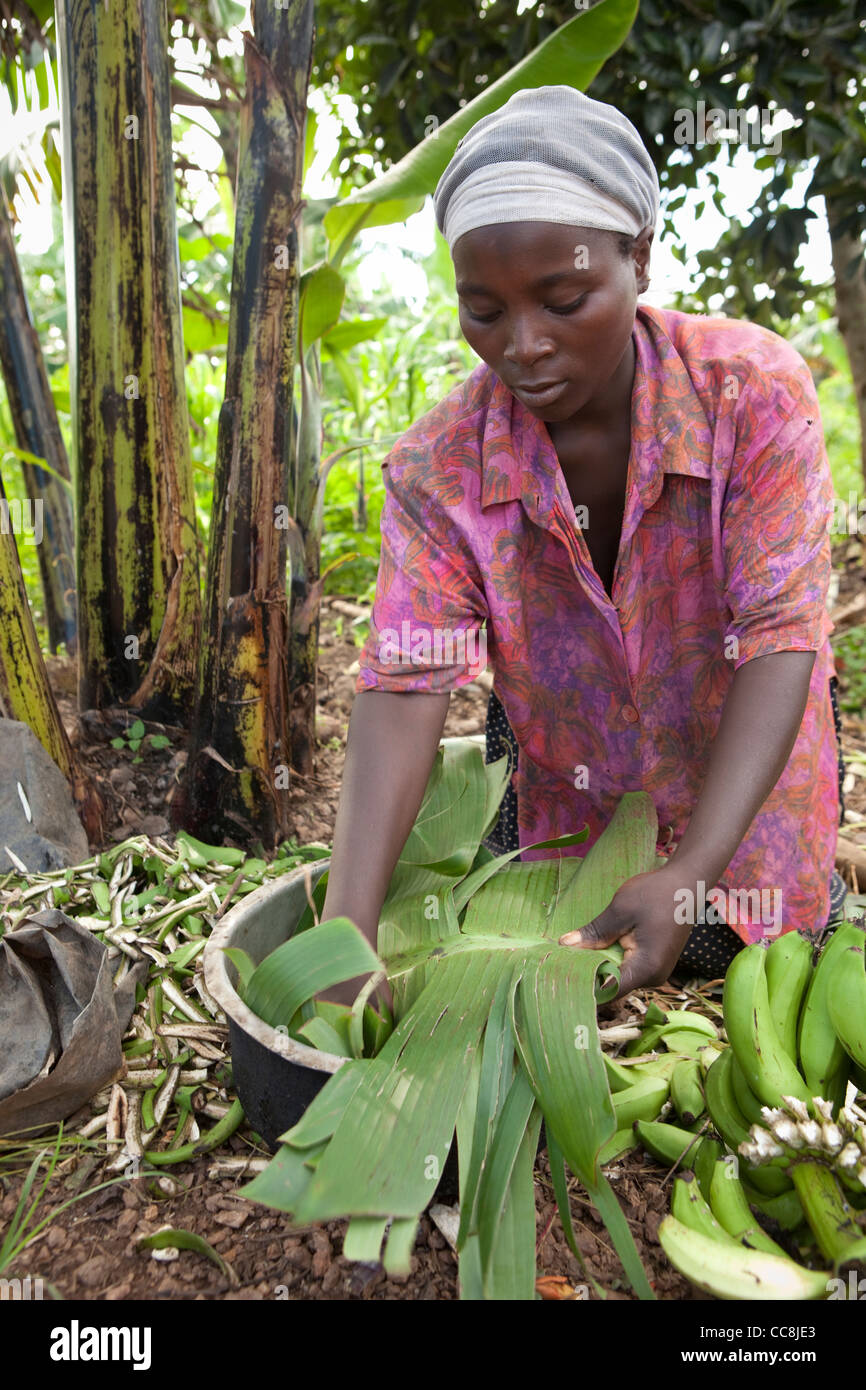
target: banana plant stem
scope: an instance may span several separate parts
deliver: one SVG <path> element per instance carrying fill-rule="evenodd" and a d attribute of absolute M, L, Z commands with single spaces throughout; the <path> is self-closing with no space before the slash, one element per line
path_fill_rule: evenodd
<path fill-rule="evenodd" d="M 831 1170 L 824 1164 L 815 1161 L 803 1160 L 795 1163 L 789 1171 L 808 1223 L 823 1255 L 838 1269 L 841 1265 L 854 1263 L 866 1266 L 866 1233 L 856 1220 L 856 1214 L 845 1198 L 839 1184 Z"/>

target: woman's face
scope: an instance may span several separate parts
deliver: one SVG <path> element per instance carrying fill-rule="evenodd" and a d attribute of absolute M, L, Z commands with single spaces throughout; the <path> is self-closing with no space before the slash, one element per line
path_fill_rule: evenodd
<path fill-rule="evenodd" d="M 638 295 L 647 288 L 651 230 L 642 231 L 628 259 L 620 253 L 618 233 L 551 223 L 519 222 L 480 227 L 462 235 L 453 247 L 461 329 L 469 345 L 534 415 L 545 421 L 563 423 L 594 402 L 598 405 L 630 346 Z"/>

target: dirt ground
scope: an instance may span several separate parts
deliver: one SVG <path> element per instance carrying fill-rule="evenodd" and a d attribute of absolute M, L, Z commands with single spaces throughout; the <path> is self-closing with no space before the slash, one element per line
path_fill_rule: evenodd
<path fill-rule="evenodd" d="M 146 1178 L 117 1184 L 80 1201 L 55 1217 L 5 1275 L 43 1277 L 66 1299 L 227 1300 L 450 1300 L 457 1297 L 455 1256 L 428 1214 L 423 1217 L 409 1275 L 387 1278 L 381 1266 L 350 1263 L 340 1254 L 345 1222 L 293 1231 L 284 1217 L 237 1195 L 244 1178 L 208 1175 L 214 1159 L 263 1157 L 244 1127 L 220 1151 L 172 1169 L 169 1182 Z M 98 785 L 108 809 L 108 846 L 140 831 L 153 836 L 170 833 L 166 811 L 185 755 L 183 730 L 150 723 L 148 732 L 167 732 L 172 746 L 145 752 L 142 762 L 133 765 L 131 752 L 112 748 L 110 742 L 133 718 L 123 711 L 76 713 L 73 663 L 60 658 L 49 660 L 50 675 L 64 721 L 87 771 Z M 318 760 L 313 779 L 296 779 L 291 793 L 292 835 L 299 844 L 330 843 L 337 806 L 358 651 L 351 637 L 351 623 L 360 610 L 341 599 L 324 604 L 319 674 Z M 644 1154 L 634 1150 L 608 1169 L 657 1295 L 666 1301 L 701 1298 L 668 1264 L 655 1232 L 670 1200 L 665 1172 Z M 537 1163 L 537 1267 L 542 1297 L 594 1297 L 561 1232 L 543 1153 Z M 572 1182 L 572 1210 L 578 1244 L 591 1273 L 611 1298 L 632 1299 L 607 1233 L 578 1183 Z M 843 711 L 843 753 L 864 759 L 864 771 L 847 777 L 845 840 L 861 845 L 866 863 L 866 722 Z M 843 626 L 866 616 L 866 575 L 859 540 L 839 546 L 834 556 L 840 583 L 832 614 Z M 195 1232 L 213 1246 L 230 1268 L 230 1278 L 205 1256 L 186 1250 L 168 1262 L 138 1248 L 137 1239 L 166 1225 Z M 483 733 L 489 681 L 487 676 L 453 694 L 445 735 Z M 43 1201 L 46 1214 L 71 1196 L 75 1182 L 92 1186 L 102 1179 L 99 1169 L 56 1176 Z M 0 1172 L 0 1234 L 14 1212 L 19 1186 Z M 863 892 L 864 870 L 857 880 L 857 852 L 852 851 L 854 865 L 840 857 L 840 866 L 854 890 Z M 678 986 L 639 994 L 668 1005 L 683 996 Z M 605 1022 L 626 1011 L 622 1004 L 605 1009 Z"/>
<path fill-rule="evenodd" d="M 201 1159 L 176 1174 L 185 1189 L 176 1196 L 155 1200 L 155 1186 L 142 1179 L 108 1188 L 60 1214 L 32 1244 L 11 1273 L 49 1281 L 64 1299 L 137 1300 L 219 1299 L 236 1300 L 453 1300 L 457 1297 L 456 1258 L 428 1216 L 423 1216 L 409 1275 L 386 1277 L 381 1266 L 348 1262 L 340 1253 L 346 1224 L 339 1221 L 294 1232 L 283 1216 L 237 1195 L 237 1179 L 208 1179 L 209 1159 Z M 670 1201 L 661 1172 L 644 1159 L 634 1156 L 608 1170 L 636 1236 L 639 1250 L 660 1298 L 692 1297 L 688 1284 L 667 1264 L 654 1236 Z M 594 1297 L 562 1235 L 543 1156 L 539 1157 L 537 1179 L 538 1273 L 554 1277 L 572 1298 L 582 1284 L 585 1298 Z M 594 1210 L 576 1188 L 572 1201 L 577 1241 L 593 1275 L 612 1298 L 630 1298 L 617 1257 Z M 137 1248 L 136 1239 L 166 1225 L 190 1230 L 205 1238 L 231 1267 L 236 1282 L 228 1280 L 208 1258 L 186 1250 L 168 1264 Z M 15 1202 L 14 1189 L 0 1205 L 0 1223 L 8 1220 Z M 236 1146 L 239 1153 L 250 1149 L 241 1137 Z"/>

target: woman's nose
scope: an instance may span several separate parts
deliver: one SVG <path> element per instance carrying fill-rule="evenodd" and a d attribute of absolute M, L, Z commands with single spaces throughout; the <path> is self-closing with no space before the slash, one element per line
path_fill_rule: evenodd
<path fill-rule="evenodd" d="M 516 364 L 531 364 L 552 352 L 554 346 L 548 337 L 543 333 L 538 325 L 526 320 L 511 320 L 510 331 L 504 353 L 506 359 Z"/>

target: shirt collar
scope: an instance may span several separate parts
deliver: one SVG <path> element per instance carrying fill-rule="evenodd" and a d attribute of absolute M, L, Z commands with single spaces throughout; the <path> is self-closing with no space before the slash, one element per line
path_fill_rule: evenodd
<path fill-rule="evenodd" d="M 634 479 L 644 511 L 652 506 L 661 491 L 666 471 L 704 478 L 711 477 L 712 431 L 687 367 L 672 340 L 665 324 L 664 311 L 645 305 L 637 305 L 633 336 L 637 348 L 631 419 L 632 440 L 642 439 L 641 448 L 633 449 Z M 482 448 L 481 506 L 519 499 L 533 516 L 545 516 L 552 507 L 560 465 L 546 428 L 492 372 L 494 383 L 487 412 Z"/>

